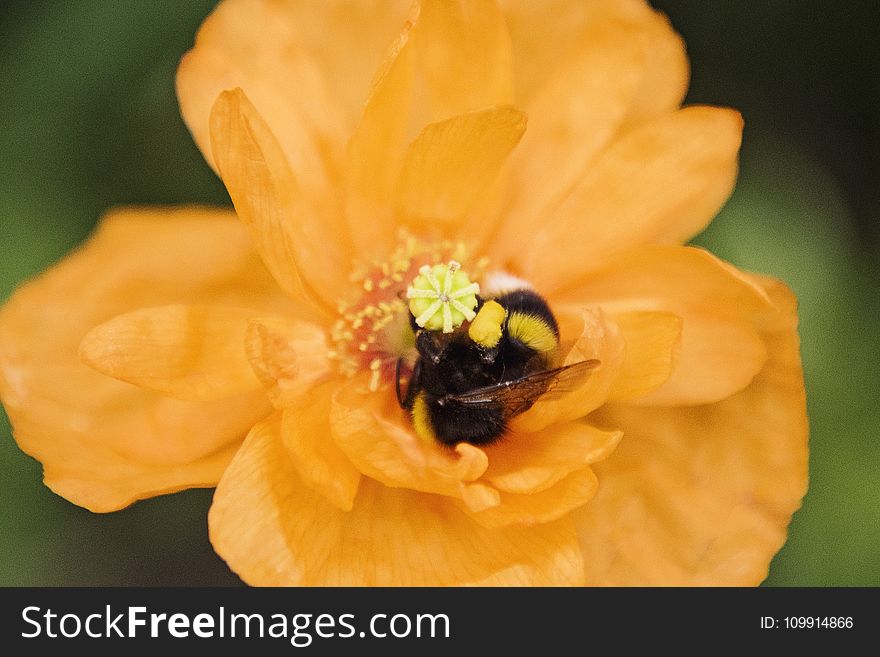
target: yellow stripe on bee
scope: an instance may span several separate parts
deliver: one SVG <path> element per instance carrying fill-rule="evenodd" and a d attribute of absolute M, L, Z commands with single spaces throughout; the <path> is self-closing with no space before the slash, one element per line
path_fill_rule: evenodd
<path fill-rule="evenodd" d="M 431 425 L 428 405 L 424 393 L 420 392 L 416 398 L 412 410 L 413 425 L 416 431 L 417 435 L 427 440 L 435 440 L 435 434 Z"/>
<path fill-rule="evenodd" d="M 530 314 L 515 311 L 510 314 L 507 325 L 509 337 L 519 341 L 529 348 L 541 353 L 546 353 L 554 350 L 558 345 L 558 339 L 550 325 L 541 318 Z"/>
<path fill-rule="evenodd" d="M 502 326 L 506 316 L 506 311 L 500 304 L 494 301 L 487 301 L 481 308 L 468 329 L 468 335 L 473 342 L 485 348 L 494 348 L 498 343 L 502 335 Z"/>

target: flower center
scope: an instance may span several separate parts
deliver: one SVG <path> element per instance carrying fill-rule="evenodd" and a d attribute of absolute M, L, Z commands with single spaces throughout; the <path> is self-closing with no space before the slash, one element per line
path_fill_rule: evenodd
<path fill-rule="evenodd" d="M 412 353 L 414 338 L 410 322 L 410 312 L 413 307 L 419 309 L 418 325 L 451 331 L 472 316 L 479 287 L 462 271 L 459 262 L 470 262 L 464 244 L 448 241 L 429 242 L 402 231 L 396 248 L 386 260 L 357 267 L 351 277 L 352 295 L 338 305 L 339 317 L 330 332 L 332 346 L 329 355 L 343 375 L 350 377 L 361 371 L 371 371 L 370 389 L 376 391 L 384 384 L 393 382 L 398 359 Z M 487 268 L 488 260 L 482 259 L 472 264 L 471 271 L 475 278 Z M 424 265 L 445 261 L 449 264 Z M 407 293 L 416 289 L 413 298 Z"/>

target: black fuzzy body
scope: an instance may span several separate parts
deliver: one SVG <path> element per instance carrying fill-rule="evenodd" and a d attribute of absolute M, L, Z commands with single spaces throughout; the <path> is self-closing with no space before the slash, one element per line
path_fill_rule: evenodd
<path fill-rule="evenodd" d="M 420 396 L 425 404 L 433 438 L 449 447 L 463 441 L 480 446 L 498 441 L 506 432 L 512 409 L 503 401 L 476 404 L 457 401 L 455 397 L 480 389 L 515 381 L 549 367 L 548 356 L 537 352 L 509 335 L 506 319 L 502 327 L 502 336 L 497 346 L 491 350 L 480 346 L 470 339 L 465 327 L 451 334 L 441 334 L 435 331 L 417 330 L 416 346 L 419 355 L 404 396 L 399 393 L 401 405 L 411 411 Z M 514 313 L 521 313 L 542 319 L 552 330 L 558 342 L 558 325 L 546 302 L 534 292 L 524 289 L 510 292 L 493 299 L 506 309 L 508 319 Z"/>

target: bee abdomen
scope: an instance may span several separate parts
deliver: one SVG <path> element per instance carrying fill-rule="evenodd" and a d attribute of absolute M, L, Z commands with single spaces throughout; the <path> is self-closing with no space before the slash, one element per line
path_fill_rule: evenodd
<path fill-rule="evenodd" d="M 476 445 L 488 445 L 500 439 L 506 431 L 506 425 L 501 407 L 492 407 L 470 408 L 460 404 L 440 404 L 438 400 L 432 400 L 427 406 L 433 438 L 446 446 L 453 446 L 460 442 L 466 442 Z"/>
<path fill-rule="evenodd" d="M 495 300 L 507 310 L 506 326 L 508 338 L 538 353 L 549 353 L 557 348 L 559 341 L 559 330 L 555 317 L 544 299 L 531 290 L 521 289 L 502 295 Z"/>

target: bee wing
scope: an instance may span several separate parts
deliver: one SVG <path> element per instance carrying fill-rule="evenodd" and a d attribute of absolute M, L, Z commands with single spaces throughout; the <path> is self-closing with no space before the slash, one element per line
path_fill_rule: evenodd
<path fill-rule="evenodd" d="M 502 407 L 505 417 L 512 417 L 527 410 L 538 400 L 555 398 L 574 389 L 599 365 L 600 361 L 592 359 L 552 369 L 535 372 L 517 379 L 474 389 L 465 393 L 446 396 L 446 400 L 469 408 L 492 407 Z"/>

